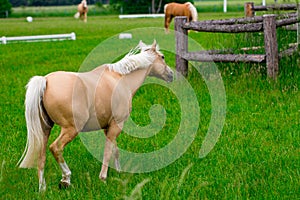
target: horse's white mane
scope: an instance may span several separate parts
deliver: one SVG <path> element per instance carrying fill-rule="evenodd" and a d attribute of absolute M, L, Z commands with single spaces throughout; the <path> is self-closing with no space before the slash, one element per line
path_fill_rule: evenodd
<path fill-rule="evenodd" d="M 192 3 L 188 2 L 184 3 L 187 4 L 188 4 L 190 12 L 191 12 L 192 16 L 192 21 L 197 21 L 198 19 L 198 14 L 196 9 Z"/>
<path fill-rule="evenodd" d="M 112 64 L 108 64 L 109 70 L 117 72 L 123 75 L 128 74 L 133 71 L 137 69 L 146 68 L 150 66 L 153 62 L 156 56 L 154 52 L 150 51 L 149 50 L 153 47 L 150 45 L 146 45 L 142 42 L 140 41 L 139 45 L 137 45 L 134 49 L 130 50 L 128 54 L 118 62 Z M 157 44 L 156 46 L 156 50 L 159 54 L 159 48 Z"/>

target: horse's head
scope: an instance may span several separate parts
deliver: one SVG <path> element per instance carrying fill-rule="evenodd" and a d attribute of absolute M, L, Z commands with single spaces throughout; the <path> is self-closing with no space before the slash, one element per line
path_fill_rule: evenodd
<path fill-rule="evenodd" d="M 155 57 L 154 61 L 150 67 L 150 71 L 149 75 L 152 76 L 159 78 L 168 82 L 172 82 L 173 80 L 173 72 L 171 68 L 167 65 L 165 61 L 164 56 L 159 50 L 159 48 L 155 40 L 154 40 L 153 44 L 149 46 L 144 44 L 141 40 L 139 44 L 142 52 L 148 52 L 155 55 Z"/>
<path fill-rule="evenodd" d="M 87 8 L 87 4 L 86 0 L 82 0 L 83 7 L 86 8 Z"/>

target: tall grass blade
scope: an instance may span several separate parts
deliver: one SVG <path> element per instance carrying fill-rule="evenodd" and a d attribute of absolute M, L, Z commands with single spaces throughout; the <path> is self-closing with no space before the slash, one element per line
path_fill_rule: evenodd
<path fill-rule="evenodd" d="M 177 193 L 179 193 L 179 191 L 184 181 L 187 176 L 190 169 L 193 165 L 193 163 L 191 163 L 183 170 L 178 183 L 177 188 Z"/>
<path fill-rule="evenodd" d="M 130 196 L 127 197 L 126 195 L 124 198 L 126 200 L 131 200 L 138 199 L 142 199 L 142 189 L 144 185 L 150 181 L 150 180 L 148 177 L 146 180 L 145 178 L 142 182 L 138 183 L 132 191 L 130 195 Z"/>

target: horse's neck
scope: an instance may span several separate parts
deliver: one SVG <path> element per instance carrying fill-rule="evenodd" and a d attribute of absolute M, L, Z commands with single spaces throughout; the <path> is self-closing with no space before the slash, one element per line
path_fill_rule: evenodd
<path fill-rule="evenodd" d="M 134 95 L 139 88 L 141 86 L 148 75 L 150 70 L 149 67 L 148 68 L 138 69 L 126 75 L 122 78 L 123 80 L 127 87 L 129 87 L 130 90 L 132 95 Z"/>
<path fill-rule="evenodd" d="M 120 75 L 118 72 L 110 71 L 108 67 L 106 66 L 101 66 L 96 68 L 90 72 L 87 72 L 90 74 L 87 76 L 91 77 L 90 73 L 94 74 L 98 77 L 101 76 L 99 77 L 105 76 L 105 74 L 109 73 L 108 77 L 109 76 L 116 80 L 117 84 L 121 84 L 120 83 L 130 90 L 130 91 L 133 96 L 140 86 L 141 86 L 148 75 L 150 71 L 150 67 L 139 69 L 135 70 L 128 74 L 124 75 Z"/>

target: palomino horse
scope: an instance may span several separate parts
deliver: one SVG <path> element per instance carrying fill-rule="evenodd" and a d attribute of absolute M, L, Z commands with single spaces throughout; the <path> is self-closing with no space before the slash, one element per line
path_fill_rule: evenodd
<path fill-rule="evenodd" d="M 147 46 L 141 41 L 135 49 L 131 51 L 121 60 L 113 64 L 105 64 L 96 68 L 92 71 L 81 73 L 57 71 L 44 76 L 34 76 L 27 85 L 25 104 L 25 113 L 27 128 L 27 142 L 25 150 L 21 159 L 20 168 L 27 168 L 38 167 L 39 188 L 40 192 L 46 189 L 46 185 L 44 177 L 44 169 L 46 157 L 46 147 L 50 133 L 54 123 L 61 127 L 61 131 L 59 136 L 50 146 L 50 150 L 54 156 L 60 167 L 62 172 L 62 177 L 59 187 L 69 187 L 71 172 L 63 157 L 63 148 L 76 137 L 79 132 L 86 132 L 103 129 L 106 137 L 103 162 L 99 178 L 103 180 L 107 179 L 108 164 L 113 153 L 116 168 L 120 172 L 120 167 L 118 159 L 119 153 L 117 146 L 116 139 L 122 130 L 124 123 L 129 116 L 131 111 L 132 99 L 138 89 L 142 84 L 148 75 L 157 77 L 168 82 L 173 81 L 173 72 L 165 62 L 163 54 L 159 52 L 158 47 L 155 40 L 152 45 Z"/>
<path fill-rule="evenodd" d="M 169 31 L 169 26 L 171 22 L 172 18 L 173 18 L 176 16 L 186 16 L 189 22 L 190 21 L 197 21 L 198 17 L 198 14 L 196 8 L 189 2 L 187 2 L 183 4 L 175 3 L 171 3 L 167 4 L 164 6 L 165 20 L 165 30 L 167 34 Z"/>
<path fill-rule="evenodd" d="M 87 22 L 87 18 L 88 8 L 86 0 L 81 0 L 83 1 L 79 4 L 78 5 L 78 12 L 73 16 L 78 19 L 79 18 L 83 18 L 84 22 Z"/>

